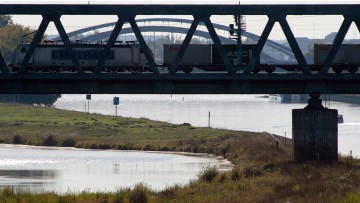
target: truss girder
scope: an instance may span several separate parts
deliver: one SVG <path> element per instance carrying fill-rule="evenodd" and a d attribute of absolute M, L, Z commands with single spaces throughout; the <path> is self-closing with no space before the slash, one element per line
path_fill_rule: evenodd
<path fill-rule="evenodd" d="M 54 16 L 52 20 L 54 23 L 60 35 L 65 46 L 65 47 L 70 55 L 70 57 L 74 65 L 76 70 L 79 74 L 83 74 L 84 72 L 82 69 L 78 59 L 75 54 L 70 43 L 70 41 L 62 24 L 60 20 L 60 16 Z"/>
<path fill-rule="evenodd" d="M 247 73 L 247 74 L 253 71 L 255 67 L 256 63 L 260 57 L 260 54 L 268 38 L 275 23 L 275 22 L 274 18 L 270 18 L 265 26 L 265 27 L 259 39 L 254 51 L 253 57 L 251 58 L 247 68 L 245 69 L 245 73 Z"/>
<path fill-rule="evenodd" d="M 103 67 L 107 56 L 111 48 L 114 44 L 125 22 L 125 20 L 122 16 L 118 16 L 118 20 L 108 40 L 96 66 L 96 68 L 94 72 L 97 74 L 101 72 L 101 68 Z"/>
<path fill-rule="evenodd" d="M 138 40 L 142 50 L 149 64 L 151 69 L 154 74 L 159 74 L 159 70 L 156 67 L 156 65 L 152 54 L 144 39 L 138 26 L 135 20 L 135 16 L 129 20 L 129 22 L 137 39 Z"/>
<path fill-rule="evenodd" d="M 195 17 L 182 44 L 171 67 L 170 68 L 170 73 L 173 73 L 177 72 L 179 64 L 181 63 L 182 59 L 187 48 L 190 43 L 191 40 L 194 34 L 199 23 L 199 19 Z"/>
<path fill-rule="evenodd" d="M 49 24 L 50 20 L 48 17 L 43 15 L 43 18 L 35 35 L 28 49 L 22 62 L 21 61 L 21 66 L 19 70 L 19 73 L 23 73 L 25 72 L 25 68 L 28 64 L 30 60 L 31 56 L 32 56 L 36 46 L 39 44 Z"/>
<path fill-rule="evenodd" d="M 322 74 L 327 74 L 333 61 L 337 53 L 340 48 L 343 41 L 348 31 L 353 20 L 349 17 L 344 17 L 344 19 L 336 36 L 333 42 L 333 45 L 324 63 L 321 71 L 319 72 Z"/>
<path fill-rule="evenodd" d="M 0 51 L 0 66 L 1 74 L 5 75 L 9 73 L 9 70 L 3 57 Z"/>
<path fill-rule="evenodd" d="M 205 24 L 214 43 L 217 50 L 218 50 L 219 54 L 223 61 L 226 69 L 228 73 L 234 73 L 235 71 L 234 67 L 232 65 L 229 60 L 229 59 L 226 54 L 225 50 L 222 45 L 220 40 L 216 32 L 212 23 L 211 24 L 210 16 L 205 16 L 204 18 L 203 16 L 203 21 Z"/>
<path fill-rule="evenodd" d="M 294 53 L 296 59 L 302 70 L 305 74 L 310 74 L 310 71 L 307 64 L 305 59 L 298 44 L 290 27 L 286 19 L 286 16 L 282 16 L 277 19 L 287 39 L 290 46 Z"/>
<path fill-rule="evenodd" d="M 70 5 L 32 4 L 2 4 L 0 8 L 0 14 L 15 14 L 34 15 L 38 14 L 59 15 L 124 15 L 128 16 L 131 15 L 191 15 L 199 14 L 204 15 L 232 15 L 236 14 L 247 15 L 259 15 L 276 16 L 280 14 L 287 15 L 353 15 L 358 13 L 359 5 L 349 4 L 338 4 L 326 5 L 322 4 L 300 5 L 293 4 L 271 5 L 209 5 L 140 5 L 135 4 L 129 5 L 101 5 L 97 4 L 89 5 L 84 4 Z"/>

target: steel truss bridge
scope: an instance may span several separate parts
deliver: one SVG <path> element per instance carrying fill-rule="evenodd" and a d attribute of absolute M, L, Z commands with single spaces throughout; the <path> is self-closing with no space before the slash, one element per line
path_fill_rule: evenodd
<path fill-rule="evenodd" d="M 360 16 L 358 12 L 360 5 L 42 5 L 20 4 L 5 4 L 0 6 L 0 14 L 29 15 L 39 15 L 43 18 L 22 63 L 19 72 L 15 73 L 10 72 L 1 55 L 0 58 L 0 93 L 173 93 L 211 93 L 215 94 L 240 93 L 317 93 L 332 94 L 336 93 L 353 94 L 360 94 L 360 74 L 338 74 L 330 73 L 329 70 L 336 55 L 352 22 L 360 29 Z M 84 71 L 74 53 L 68 36 L 60 19 L 62 15 L 117 15 L 118 19 L 95 69 L 94 73 L 89 73 Z M 184 40 L 172 65 L 169 69 L 169 73 L 160 73 L 135 19 L 136 15 L 188 15 L 193 16 L 193 20 Z M 316 71 L 311 70 L 304 57 L 296 41 L 293 33 L 286 19 L 287 15 L 339 15 L 345 17 L 334 40 L 331 50 L 320 70 Z M 210 19 L 211 15 L 267 15 L 268 20 L 255 48 L 253 56 L 245 68 L 234 66 L 230 63 L 220 40 Z M 150 65 L 152 73 L 130 74 L 126 73 L 120 74 L 110 74 L 101 72 L 105 59 L 106 54 L 114 44 L 125 22 L 129 23 Z M 37 45 L 41 41 L 50 21 L 54 23 L 66 48 L 69 52 L 73 63 L 76 68 L 76 73 L 38 73 L 34 74 L 26 73 L 25 69 Z M 186 49 L 200 22 L 204 23 L 226 67 L 226 73 L 210 73 L 188 74 L 177 73 L 178 68 Z M 252 74 L 259 56 L 270 34 L 275 22 L 279 22 L 298 64 L 296 68 L 299 72 L 290 71 L 283 74 Z"/>

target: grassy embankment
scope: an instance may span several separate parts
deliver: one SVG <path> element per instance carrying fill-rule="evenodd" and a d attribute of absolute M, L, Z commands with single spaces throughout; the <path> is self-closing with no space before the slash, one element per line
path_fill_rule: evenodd
<path fill-rule="evenodd" d="M 41 194 L 17 193 L 11 188 L 0 189 L 0 202 L 174 202 L 318 202 L 360 202 L 360 161 L 349 157 L 342 157 L 338 163 L 329 164 L 313 163 L 300 164 L 292 162 L 292 143 L 287 139 L 287 144 L 281 143 L 277 149 L 273 138 L 266 133 L 239 132 L 235 131 L 205 128 L 197 128 L 185 125 L 174 125 L 162 122 L 157 122 L 146 119 L 117 118 L 93 114 L 88 114 L 38 107 L 20 105 L 0 104 L 0 142 L 22 144 L 56 146 L 72 146 L 84 148 L 105 149 L 176 151 L 197 152 L 210 153 L 223 156 L 231 161 L 235 166 L 233 170 L 228 172 L 220 172 L 212 168 L 206 170 L 199 176 L 199 180 L 194 181 L 185 186 L 173 186 L 161 192 L 154 192 L 142 185 L 137 185 L 133 190 L 125 189 L 112 193 L 94 193 L 68 194 L 60 195 L 52 193 Z"/>

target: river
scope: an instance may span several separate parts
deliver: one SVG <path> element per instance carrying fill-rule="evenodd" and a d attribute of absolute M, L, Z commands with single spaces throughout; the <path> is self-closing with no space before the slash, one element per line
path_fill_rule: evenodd
<path fill-rule="evenodd" d="M 87 111 L 88 106 L 90 113 L 97 113 L 115 116 L 115 107 L 112 102 L 114 96 L 120 97 L 120 104 L 116 110 L 119 116 L 138 118 L 142 117 L 176 124 L 189 123 L 194 126 L 204 127 L 208 126 L 210 113 L 210 126 L 216 128 L 257 132 L 267 132 L 283 136 L 291 137 L 292 121 L 292 109 L 304 108 L 306 104 L 284 104 L 269 102 L 268 98 L 264 98 L 259 95 L 169 95 L 93 95 L 87 107 L 86 95 L 63 95 L 55 104 L 56 108 L 69 110 L 82 111 Z M 330 102 L 330 108 L 337 109 L 344 118 L 344 123 L 338 125 L 338 131 L 339 153 L 347 155 L 352 151 L 353 156 L 360 157 L 360 138 L 359 134 L 360 120 L 360 106 L 342 103 Z"/>

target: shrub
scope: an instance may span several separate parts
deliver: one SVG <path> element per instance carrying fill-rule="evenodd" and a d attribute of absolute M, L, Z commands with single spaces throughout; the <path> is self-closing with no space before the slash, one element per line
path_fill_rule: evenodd
<path fill-rule="evenodd" d="M 269 172 L 273 172 L 275 169 L 275 164 L 271 163 L 269 163 L 265 165 L 263 169 Z"/>
<path fill-rule="evenodd" d="M 99 148 L 98 144 L 94 143 L 93 143 L 88 147 L 91 149 L 98 149 Z"/>
<path fill-rule="evenodd" d="M 154 151 L 154 147 L 150 145 L 145 145 L 142 149 L 142 150 L 147 151 Z"/>
<path fill-rule="evenodd" d="M 73 138 L 67 138 L 63 140 L 62 145 L 64 147 L 72 147 L 76 146 L 76 140 Z"/>
<path fill-rule="evenodd" d="M 15 192 L 13 187 L 7 186 L 1 190 L 0 193 L 0 197 L 10 197 L 15 196 Z"/>
<path fill-rule="evenodd" d="M 244 175 L 246 178 L 251 177 L 261 176 L 262 174 L 261 170 L 257 168 L 253 167 L 246 167 L 244 170 Z"/>
<path fill-rule="evenodd" d="M 199 174 L 199 179 L 203 181 L 209 182 L 213 182 L 212 181 L 219 173 L 219 172 L 216 168 L 215 166 L 211 167 L 208 167 L 203 171 Z"/>
<path fill-rule="evenodd" d="M 175 199 L 177 195 L 178 190 L 181 188 L 180 186 L 176 184 L 176 185 L 169 187 L 168 187 L 164 190 L 163 190 L 160 192 L 159 193 L 161 197 L 169 199 Z"/>
<path fill-rule="evenodd" d="M 110 144 L 100 144 L 99 147 L 99 149 L 110 149 L 111 148 Z"/>
<path fill-rule="evenodd" d="M 43 140 L 43 145 L 48 146 L 55 146 L 57 145 L 57 141 L 54 135 L 48 135 L 44 141 Z"/>
<path fill-rule="evenodd" d="M 231 180 L 234 181 L 239 181 L 240 179 L 240 175 L 237 169 L 233 169 L 231 172 Z"/>
<path fill-rule="evenodd" d="M 21 136 L 18 134 L 16 134 L 13 139 L 12 143 L 15 144 L 21 144 L 22 142 Z"/>
<path fill-rule="evenodd" d="M 130 192 L 129 197 L 129 202 L 134 203 L 147 203 L 148 201 L 147 196 L 146 192 L 147 194 L 148 189 L 141 183 L 140 184 L 136 184 L 133 190 Z"/>
<path fill-rule="evenodd" d="M 218 177 L 218 182 L 223 183 L 225 182 L 227 178 L 226 173 L 222 172 L 224 173 L 220 173 L 220 175 Z"/>
<path fill-rule="evenodd" d="M 113 203 L 114 202 L 115 203 L 122 203 L 126 201 L 124 201 L 125 197 L 125 191 L 123 190 L 119 190 L 121 191 L 117 191 L 115 194 Z"/>

